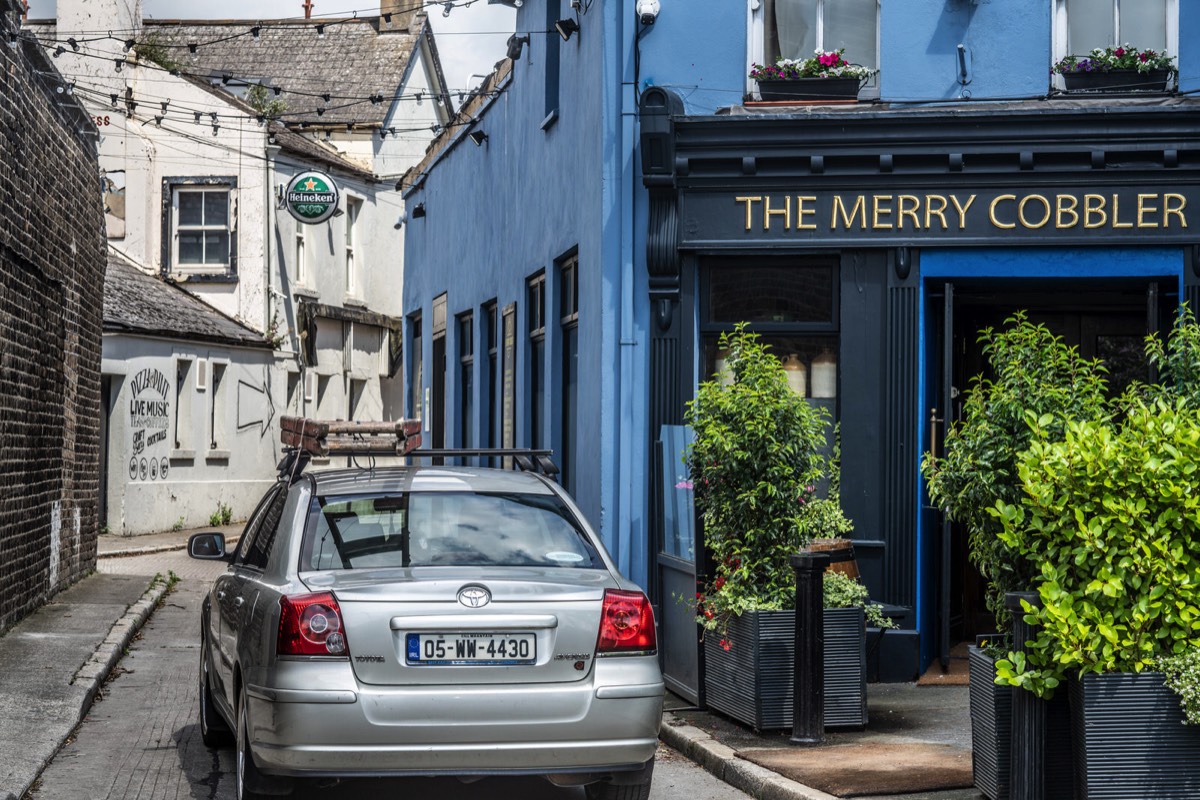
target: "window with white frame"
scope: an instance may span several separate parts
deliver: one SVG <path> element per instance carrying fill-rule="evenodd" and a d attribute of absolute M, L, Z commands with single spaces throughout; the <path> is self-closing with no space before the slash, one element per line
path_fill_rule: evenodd
<path fill-rule="evenodd" d="M 1086 55 L 1094 49 L 1130 44 L 1140 50 L 1153 50 L 1173 55 L 1178 55 L 1178 20 L 1179 0 L 1055 0 L 1055 60 L 1071 55 Z"/>
<path fill-rule="evenodd" d="M 355 295 L 359 294 L 357 255 L 356 250 L 358 235 L 358 219 L 363 203 L 362 199 L 347 196 L 346 200 L 345 229 L 345 266 L 346 294 Z"/>
<path fill-rule="evenodd" d="M 749 53 L 751 63 L 774 64 L 780 57 L 800 60 L 810 57 L 816 50 L 829 51 L 843 49 L 846 60 L 873 70 L 878 70 L 879 0 L 750 0 L 751 38 Z M 877 78 L 872 76 L 862 94 L 877 93 Z"/>
<path fill-rule="evenodd" d="M 302 228 L 296 231 L 294 242 L 294 277 L 297 285 L 305 286 L 307 282 L 307 252 L 305 235 Z"/>
<path fill-rule="evenodd" d="M 169 201 L 163 219 L 165 236 L 163 249 L 164 271 L 222 275 L 234 272 L 236 245 L 233 206 L 234 179 L 169 179 L 164 179 L 164 201 Z"/>
<path fill-rule="evenodd" d="M 230 444 L 227 439 L 228 407 L 228 401 L 229 389 L 225 380 L 228 363 L 211 361 L 211 386 L 209 412 L 209 427 L 211 436 L 210 447 L 210 457 L 227 453 Z"/>

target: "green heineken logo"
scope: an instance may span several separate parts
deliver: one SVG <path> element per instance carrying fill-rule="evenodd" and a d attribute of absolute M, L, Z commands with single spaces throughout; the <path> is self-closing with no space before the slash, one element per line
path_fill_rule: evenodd
<path fill-rule="evenodd" d="M 339 194 L 337 187 L 329 176 L 315 171 L 307 171 L 294 177 L 288 185 L 285 195 L 285 204 L 290 214 L 301 223 L 316 224 L 323 222 L 333 216 L 337 209 Z"/>

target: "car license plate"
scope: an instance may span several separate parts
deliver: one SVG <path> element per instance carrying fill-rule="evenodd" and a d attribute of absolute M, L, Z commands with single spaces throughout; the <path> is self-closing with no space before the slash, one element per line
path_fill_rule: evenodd
<path fill-rule="evenodd" d="M 423 666 L 498 665 L 530 665 L 536 662 L 536 639 L 533 633 L 460 632 L 456 633 L 408 633 L 406 639 L 407 662 L 411 665 Z"/>

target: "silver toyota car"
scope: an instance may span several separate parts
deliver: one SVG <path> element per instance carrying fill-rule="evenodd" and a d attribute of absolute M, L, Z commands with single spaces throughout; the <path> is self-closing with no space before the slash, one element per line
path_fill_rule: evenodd
<path fill-rule="evenodd" d="M 622 576 L 571 499 L 557 484 L 537 472 L 444 466 L 417 466 L 301 472 L 272 486 L 250 518 L 235 551 L 227 554 L 221 533 L 196 534 L 188 544 L 192 557 L 228 559 L 230 566 L 215 582 L 202 608 L 199 723 L 207 746 L 236 742 L 238 798 L 286 795 L 297 779 L 402 776 L 542 775 L 557 785 L 585 785 L 589 798 L 644 800 L 649 795 L 664 692 L 657 656 L 654 616 L 646 595 Z"/>

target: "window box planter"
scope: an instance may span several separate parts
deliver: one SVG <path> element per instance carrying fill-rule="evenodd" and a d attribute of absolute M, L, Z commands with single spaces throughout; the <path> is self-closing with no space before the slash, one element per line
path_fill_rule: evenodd
<path fill-rule="evenodd" d="M 756 730 L 786 729 L 792 727 L 795 611 L 750 612 L 730 619 L 727 637 L 733 644 L 728 651 L 719 646 L 720 636 L 710 631 L 705 637 L 705 688 L 708 707 Z M 824 610 L 824 720 L 826 728 L 863 728 L 867 723 L 864 613 L 861 608 Z"/>
<path fill-rule="evenodd" d="M 996 686 L 994 660 L 978 647 L 973 646 L 968 649 L 969 675 L 969 702 L 972 738 L 974 786 L 990 800 L 1006 800 L 1010 797 L 1012 752 L 1012 686 Z M 1071 716 L 1066 692 L 1061 690 L 1049 704 L 1047 715 L 1047 750 L 1044 757 L 1046 798 L 1069 798 L 1073 796 L 1073 761 L 1064 744 L 1070 740 Z"/>
<path fill-rule="evenodd" d="M 862 82 L 856 78 L 821 78 L 817 77 L 780 80 L 757 80 L 760 98 L 764 101 L 839 101 L 856 100 Z"/>
<path fill-rule="evenodd" d="M 1169 70 L 1153 70 L 1143 73 L 1136 70 L 1083 71 L 1063 73 L 1065 88 L 1070 92 L 1085 92 L 1166 91 L 1172 74 Z"/>
<path fill-rule="evenodd" d="M 1184 725 L 1178 697 L 1164 685 L 1162 672 L 1089 674 L 1070 682 L 1073 748 L 1078 796 L 1096 800 L 1167 800 L 1200 797 L 1200 728 Z"/>

